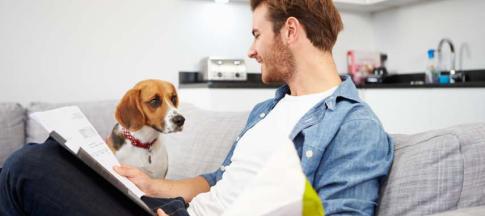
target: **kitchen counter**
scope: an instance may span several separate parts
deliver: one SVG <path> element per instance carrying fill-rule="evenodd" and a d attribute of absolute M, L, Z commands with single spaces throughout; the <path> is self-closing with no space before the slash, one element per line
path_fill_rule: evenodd
<path fill-rule="evenodd" d="M 210 82 L 205 82 L 187 83 L 183 83 L 179 84 L 179 88 L 203 88 L 224 89 L 235 89 L 233 88 L 240 89 L 272 89 L 276 88 L 280 86 L 279 84 L 275 84 L 267 85 L 260 82 L 235 81 L 212 81 Z"/>
<path fill-rule="evenodd" d="M 257 73 L 247 73 L 247 81 L 199 81 L 196 77 L 197 72 L 181 72 L 180 74 L 184 73 L 189 74 L 191 79 L 186 80 L 185 76 L 179 75 L 179 88 L 199 88 L 222 89 L 274 89 L 282 85 L 280 84 L 266 84 L 262 83 L 261 78 L 261 74 Z"/>
<path fill-rule="evenodd" d="M 273 89 L 282 85 L 280 84 L 275 84 L 267 85 L 260 82 L 252 82 L 230 81 L 213 81 L 211 82 L 207 82 L 187 83 L 179 84 L 179 88 L 200 88 L 223 89 Z M 408 88 L 485 88 L 485 82 L 468 82 L 466 83 L 442 84 L 410 84 L 404 83 L 382 84 L 372 84 L 358 85 L 357 88 L 362 89 L 385 89 Z"/>
<path fill-rule="evenodd" d="M 368 104 L 381 121 L 386 131 L 390 133 L 415 133 L 421 131 L 441 128 L 458 124 L 480 121 L 485 122 L 485 99 L 485 82 L 475 82 L 448 84 L 405 84 L 402 79 L 398 82 L 385 84 L 370 84 L 358 86 L 359 97 Z M 231 82 L 227 81 L 201 82 L 182 82 L 179 87 L 180 100 L 208 110 L 226 112 L 247 112 L 253 108 L 255 104 L 273 97 L 278 84 L 268 85 L 261 83 L 259 74 L 248 76 L 249 81 L 237 81 Z M 412 83 L 423 83 L 418 81 Z"/>
<path fill-rule="evenodd" d="M 247 81 L 188 81 L 180 79 L 179 88 L 184 89 L 200 88 L 219 89 L 275 89 L 283 84 L 265 84 L 261 82 L 261 75 L 258 73 L 247 73 Z M 357 88 L 362 89 L 408 89 L 431 88 L 485 88 L 485 84 L 484 80 L 479 82 L 464 82 L 466 83 L 459 82 L 451 84 L 424 84 L 419 82 L 401 83 L 388 83 L 368 84 L 358 85 Z"/>
<path fill-rule="evenodd" d="M 404 83 L 382 84 L 368 84 L 356 86 L 359 88 L 362 89 L 386 89 L 407 88 L 485 88 L 485 82 L 467 82 L 463 83 L 459 82 L 461 83 L 445 84 L 410 84 Z"/>

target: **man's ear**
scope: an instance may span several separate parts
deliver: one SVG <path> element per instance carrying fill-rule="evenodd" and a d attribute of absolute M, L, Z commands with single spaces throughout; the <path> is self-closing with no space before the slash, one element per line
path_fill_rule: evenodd
<path fill-rule="evenodd" d="M 125 94 L 120 102 L 116 108 L 115 117 L 118 122 L 123 127 L 130 130 L 137 130 L 144 126 L 145 121 L 145 117 L 140 105 L 140 96 L 141 90 L 137 89 L 131 89 Z"/>
<path fill-rule="evenodd" d="M 298 38 L 300 33 L 299 30 L 300 24 L 298 20 L 294 17 L 289 17 L 286 21 L 284 26 L 284 30 L 283 34 L 284 40 L 282 41 L 286 41 L 287 46 L 288 45 L 294 43 Z"/>

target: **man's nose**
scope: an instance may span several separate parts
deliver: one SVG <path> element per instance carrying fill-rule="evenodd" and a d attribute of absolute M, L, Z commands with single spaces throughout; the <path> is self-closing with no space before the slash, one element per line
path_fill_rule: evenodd
<path fill-rule="evenodd" d="M 251 58 L 256 58 L 257 54 L 256 50 L 254 49 L 250 49 L 248 52 L 248 57 Z"/>

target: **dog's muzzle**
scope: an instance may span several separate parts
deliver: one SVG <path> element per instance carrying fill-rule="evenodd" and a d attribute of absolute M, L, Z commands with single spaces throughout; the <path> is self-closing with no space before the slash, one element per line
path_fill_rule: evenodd
<path fill-rule="evenodd" d="M 171 120 L 175 126 L 179 128 L 183 126 L 185 121 L 185 118 L 181 115 L 177 115 L 175 116 L 171 119 Z"/>

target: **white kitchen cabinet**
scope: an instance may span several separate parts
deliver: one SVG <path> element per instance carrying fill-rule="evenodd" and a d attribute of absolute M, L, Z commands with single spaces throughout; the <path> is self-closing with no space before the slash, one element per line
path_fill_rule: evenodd
<path fill-rule="evenodd" d="M 464 123 L 481 122 L 485 122 L 485 88 L 380 88 L 378 89 L 359 89 L 359 94 L 364 101 L 366 101 L 381 121 L 387 132 L 392 133 L 415 133 L 433 129 L 438 129 Z M 190 103 L 204 109 L 216 111 L 249 111 L 258 103 L 274 97 L 275 89 L 270 88 L 256 89 L 229 89 L 207 88 L 183 88 L 179 90 L 180 101 Z"/>
<path fill-rule="evenodd" d="M 379 118 L 386 130 L 391 133 L 415 133 L 433 129 L 438 129 L 455 125 L 460 124 L 476 122 L 485 122 L 485 88 L 420 88 L 418 89 L 360 89 L 361 96 L 369 105 Z"/>
<path fill-rule="evenodd" d="M 195 105 L 203 109 L 215 111 L 233 111 L 237 112 L 244 111 L 249 111 L 258 103 L 274 97 L 275 89 L 270 88 L 254 89 L 230 89 L 208 88 L 183 88 L 179 90 L 180 101 L 187 102 Z"/>
<path fill-rule="evenodd" d="M 380 119 L 386 131 L 394 133 L 406 133 L 414 131 L 422 131 L 430 128 L 431 124 L 429 118 L 431 110 L 426 104 L 428 103 L 431 90 L 427 89 L 368 89 L 362 90 L 361 88 L 360 93 L 362 99 L 367 102 L 374 112 Z"/>

